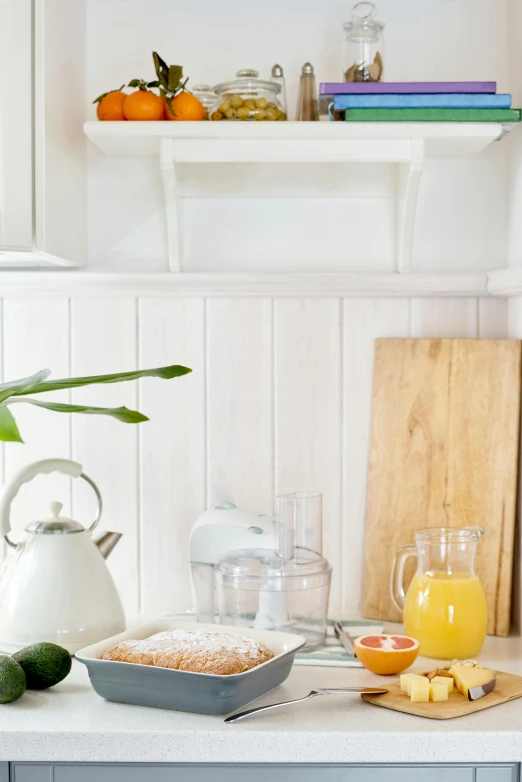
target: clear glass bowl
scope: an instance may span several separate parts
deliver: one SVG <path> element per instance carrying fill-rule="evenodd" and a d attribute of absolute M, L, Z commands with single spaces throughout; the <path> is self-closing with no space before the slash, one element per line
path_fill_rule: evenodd
<path fill-rule="evenodd" d="M 237 79 L 221 83 L 215 86 L 214 90 L 218 97 L 213 106 L 210 115 L 211 121 L 283 121 L 287 119 L 279 100 L 281 86 L 274 82 L 258 80 L 259 73 L 254 70 L 242 70 L 237 72 Z"/>
<path fill-rule="evenodd" d="M 216 94 L 212 86 L 205 84 L 199 84 L 192 87 L 192 92 L 200 101 L 204 106 L 206 115 L 205 119 L 208 119 L 213 106 L 216 101 Z"/>
<path fill-rule="evenodd" d="M 316 552 L 302 548 L 296 548 L 294 558 L 289 560 L 283 559 L 272 550 L 242 550 L 231 552 L 219 562 L 215 573 L 220 624 L 224 624 L 295 633 L 304 636 L 307 641 L 305 649 L 319 648 L 324 645 L 326 634 L 328 605 L 332 568 L 326 559 Z"/>

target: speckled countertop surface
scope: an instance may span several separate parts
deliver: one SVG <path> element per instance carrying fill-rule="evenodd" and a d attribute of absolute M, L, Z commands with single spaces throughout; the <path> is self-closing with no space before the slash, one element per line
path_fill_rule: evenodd
<path fill-rule="evenodd" d="M 268 712 L 240 723 L 225 725 L 222 718 L 174 712 L 106 702 L 93 692 L 84 665 L 74 662 L 72 674 L 63 683 L 48 691 L 28 692 L 18 702 L 0 707 L 0 760 L 46 761 L 215 763 L 220 762 L 263 763 L 377 763 L 381 762 L 410 763 L 505 762 L 522 761 L 522 699 L 451 721 L 428 720 L 379 708 L 362 702 L 358 695 L 326 696 L 284 709 Z M 364 670 L 303 667 L 294 667 L 289 679 L 275 691 L 259 700 L 259 704 L 300 697 L 314 687 L 376 685 L 376 678 Z M 522 675 L 522 638 L 502 639 L 488 638 L 480 658 L 482 664 Z M 421 671 L 425 664 L 419 659 L 416 668 Z"/>

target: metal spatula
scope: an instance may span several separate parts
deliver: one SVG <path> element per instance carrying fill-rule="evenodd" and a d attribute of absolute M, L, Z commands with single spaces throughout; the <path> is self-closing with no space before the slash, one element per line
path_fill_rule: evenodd
<path fill-rule="evenodd" d="M 227 723 L 238 721 L 252 715 L 267 710 L 273 709 L 292 704 L 303 702 L 316 696 L 325 695 L 355 693 L 366 694 L 366 693 L 375 695 L 388 693 L 388 690 L 383 688 L 361 687 L 350 687 L 346 688 L 339 688 L 317 689 L 312 690 L 308 695 L 298 699 L 261 706 L 231 715 L 223 721 Z"/>

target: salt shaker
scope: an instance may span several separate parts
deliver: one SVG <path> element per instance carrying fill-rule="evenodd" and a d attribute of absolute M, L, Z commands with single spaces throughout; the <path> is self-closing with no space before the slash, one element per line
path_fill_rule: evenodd
<path fill-rule="evenodd" d="M 303 66 L 300 81 L 299 95 L 296 119 L 299 121 L 319 121 L 318 102 L 316 84 L 313 66 L 309 63 L 305 63 Z"/>
<path fill-rule="evenodd" d="M 287 109 L 286 88 L 285 79 L 283 69 L 279 64 L 275 64 L 272 69 L 271 74 L 271 81 L 276 83 L 280 85 L 281 89 L 279 96 L 279 102 L 281 105 L 283 111 L 287 113 Z"/>

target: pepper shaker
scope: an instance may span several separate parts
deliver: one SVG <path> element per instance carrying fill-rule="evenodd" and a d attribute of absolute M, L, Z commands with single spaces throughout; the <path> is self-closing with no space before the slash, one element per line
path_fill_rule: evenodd
<path fill-rule="evenodd" d="M 300 81 L 299 95 L 296 119 L 299 121 L 319 121 L 318 101 L 316 84 L 314 70 L 312 64 L 308 62 L 303 65 Z"/>

